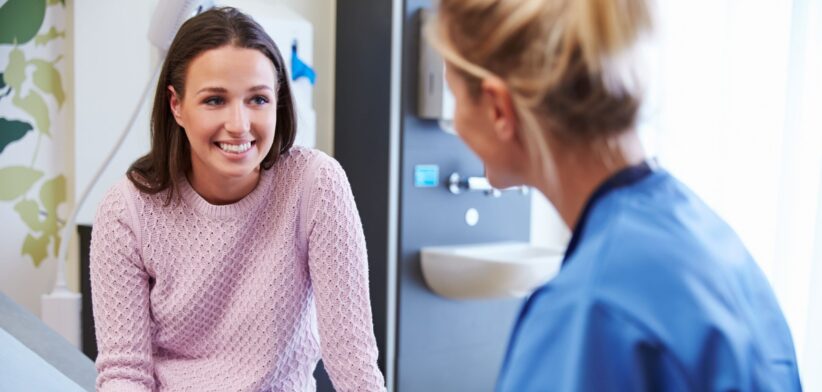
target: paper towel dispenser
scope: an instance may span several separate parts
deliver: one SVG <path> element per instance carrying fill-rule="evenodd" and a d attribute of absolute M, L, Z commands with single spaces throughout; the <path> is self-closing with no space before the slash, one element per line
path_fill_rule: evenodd
<path fill-rule="evenodd" d="M 440 126 L 447 131 L 451 131 L 451 123 L 453 119 L 455 106 L 454 98 L 446 83 L 445 76 L 445 63 L 443 58 L 430 43 L 424 33 L 425 27 L 435 16 L 434 11 L 424 9 L 420 11 L 419 36 L 418 98 L 417 115 L 422 118 L 427 119 L 440 120 Z"/>

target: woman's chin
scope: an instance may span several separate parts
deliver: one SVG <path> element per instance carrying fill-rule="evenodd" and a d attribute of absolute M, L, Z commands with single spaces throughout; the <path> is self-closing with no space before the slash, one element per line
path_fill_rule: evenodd
<path fill-rule="evenodd" d="M 256 151 L 252 149 L 242 154 L 230 153 L 220 150 L 219 155 L 215 163 L 212 167 L 220 177 L 235 179 L 239 179 L 254 174 L 260 165 Z"/>
<path fill-rule="evenodd" d="M 251 176 L 256 176 L 258 172 L 259 164 L 254 164 L 251 162 L 242 164 L 221 165 L 221 167 L 216 168 L 216 173 L 221 177 L 230 180 L 239 180 Z"/>

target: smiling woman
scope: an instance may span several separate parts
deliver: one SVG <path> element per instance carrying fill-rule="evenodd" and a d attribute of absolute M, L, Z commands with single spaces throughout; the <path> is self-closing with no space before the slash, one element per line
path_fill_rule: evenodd
<path fill-rule="evenodd" d="M 171 201 L 183 174 L 206 199 L 222 204 L 238 200 L 253 189 L 261 169 L 269 169 L 293 144 L 296 132 L 295 108 L 282 56 L 274 43 L 257 24 L 248 18 L 248 24 L 239 24 L 229 12 L 215 13 L 193 18 L 183 25 L 171 45 L 158 83 L 151 120 L 152 134 L 152 150 L 134 163 L 128 172 L 128 177 L 140 191 L 153 194 L 167 190 L 167 202 Z M 250 141 L 253 134 L 267 134 L 254 143 L 258 154 L 242 164 L 222 165 L 211 152 L 218 153 L 222 141 L 228 151 Z M 207 188 L 229 190 L 233 195 L 214 196 Z M 237 134 L 249 139 L 237 143 Z M 220 178 L 217 184 L 211 183 L 212 175 Z"/>
<path fill-rule="evenodd" d="M 192 169 L 188 179 L 205 199 L 214 204 L 225 204 L 238 201 L 256 187 L 262 161 L 270 150 L 274 141 L 277 113 L 275 109 L 278 102 L 275 93 L 278 84 L 272 62 L 258 50 L 236 47 L 228 45 L 202 53 L 191 62 L 186 78 L 185 93 L 178 94 L 173 86 L 168 86 L 171 107 L 176 121 L 184 130 L 191 147 L 191 161 Z"/>
<path fill-rule="evenodd" d="M 132 165 L 125 179 L 108 191 L 99 207 L 91 242 L 91 277 L 94 315 L 99 346 L 97 390 L 181 390 L 300 391 L 316 389 L 312 373 L 321 357 L 336 389 L 342 391 L 381 391 L 386 388 L 379 369 L 369 300 L 367 262 L 361 223 L 345 173 L 336 161 L 320 152 L 292 146 L 296 130 L 294 106 L 281 55 L 272 40 L 252 19 L 230 7 L 201 13 L 183 25 L 171 45 L 159 79 L 153 108 L 151 151 Z"/>

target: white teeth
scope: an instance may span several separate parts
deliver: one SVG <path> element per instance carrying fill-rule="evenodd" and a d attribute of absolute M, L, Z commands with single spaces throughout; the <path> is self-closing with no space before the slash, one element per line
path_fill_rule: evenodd
<path fill-rule="evenodd" d="M 251 148 L 251 142 L 247 142 L 239 145 L 230 144 L 226 143 L 219 143 L 219 146 L 223 151 L 235 153 L 243 153 Z"/>

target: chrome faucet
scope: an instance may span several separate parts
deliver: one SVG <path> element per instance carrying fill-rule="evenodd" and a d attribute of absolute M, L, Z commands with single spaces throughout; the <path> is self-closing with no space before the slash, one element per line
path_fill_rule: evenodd
<path fill-rule="evenodd" d="M 489 182 L 486 177 L 462 177 L 459 173 L 455 172 L 449 176 L 447 185 L 450 192 L 456 195 L 468 191 L 480 191 L 484 192 L 488 195 L 495 197 L 500 197 L 503 191 L 519 191 L 522 195 L 527 195 L 529 191 L 527 186 L 517 186 L 501 189 L 494 188 Z"/>

